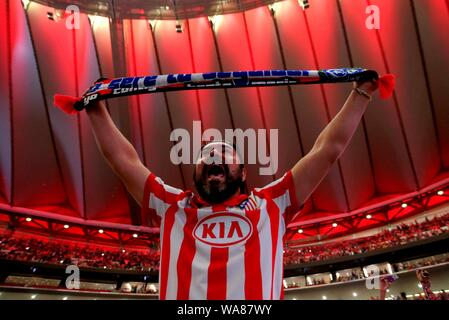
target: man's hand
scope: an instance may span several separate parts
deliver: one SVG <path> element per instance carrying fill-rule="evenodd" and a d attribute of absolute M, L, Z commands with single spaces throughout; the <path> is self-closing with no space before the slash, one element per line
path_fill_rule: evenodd
<path fill-rule="evenodd" d="M 379 87 L 379 83 L 378 80 L 374 80 L 372 81 L 358 82 L 354 82 L 353 85 L 354 88 L 358 88 L 365 91 L 369 94 L 371 94 L 375 92 Z"/>

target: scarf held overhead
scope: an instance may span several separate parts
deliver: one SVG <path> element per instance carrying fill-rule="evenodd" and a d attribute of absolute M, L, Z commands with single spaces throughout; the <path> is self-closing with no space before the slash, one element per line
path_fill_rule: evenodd
<path fill-rule="evenodd" d="M 99 79 L 80 97 L 74 97 L 56 94 L 54 98 L 54 104 L 65 112 L 71 114 L 81 111 L 93 102 L 116 97 L 160 92 L 201 89 L 236 88 L 262 86 L 274 86 L 308 84 L 316 84 L 373 81 L 379 81 L 380 96 L 385 99 L 391 96 L 395 82 L 394 76 L 389 74 L 380 77 L 376 71 L 359 68 L 343 68 L 341 69 L 309 70 L 274 70 L 252 71 L 218 72 L 183 74 L 175 74 L 133 77 L 126 77 L 111 79 Z"/>

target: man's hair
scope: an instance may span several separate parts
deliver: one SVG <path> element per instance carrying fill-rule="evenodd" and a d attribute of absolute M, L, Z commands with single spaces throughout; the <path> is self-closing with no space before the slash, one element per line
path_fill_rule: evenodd
<path fill-rule="evenodd" d="M 203 142 L 198 155 L 197 158 L 198 159 L 202 152 L 205 147 L 210 144 L 215 143 L 221 143 L 232 147 L 236 153 L 240 160 L 241 159 L 242 159 L 241 155 L 239 151 L 235 142 L 231 142 L 226 140 L 210 140 L 212 141 Z M 249 194 L 249 193 L 246 181 L 242 181 L 241 185 L 240 186 L 240 193 L 243 194 Z M 196 164 L 193 173 L 193 179 L 195 182 L 196 169 Z M 244 168 L 244 165 L 245 164 L 241 163 L 239 165 L 241 170 L 245 169 Z"/>

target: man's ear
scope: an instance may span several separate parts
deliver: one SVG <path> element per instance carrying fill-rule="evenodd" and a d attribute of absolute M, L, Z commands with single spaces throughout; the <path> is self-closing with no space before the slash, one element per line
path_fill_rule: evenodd
<path fill-rule="evenodd" d="M 246 178 L 247 172 L 245 167 L 243 167 L 242 170 L 242 181 L 245 182 L 246 180 Z"/>

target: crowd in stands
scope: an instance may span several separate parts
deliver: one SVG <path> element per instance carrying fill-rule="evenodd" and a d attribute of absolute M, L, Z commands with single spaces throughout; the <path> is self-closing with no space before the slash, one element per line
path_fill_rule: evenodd
<path fill-rule="evenodd" d="M 341 275 L 339 274 L 336 279 L 335 282 L 341 282 L 350 281 L 354 280 L 365 279 L 365 277 L 361 269 L 359 268 L 353 268 L 350 274 Z M 310 279 L 309 286 L 321 285 L 329 283 L 335 281 L 327 281 L 323 278 L 313 277 L 315 278 Z M 381 268 L 380 267 L 379 272 L 380 275 L 384 275 L 389 274 L 387 268 Z M 372 272 L 370 276 L 374 276 L 374 272 Z"/>
<path fill-rule="evenodd" d="M 435 295 L 435 300 L 449 300 L 449 295 L 443 290 L 434 293 Z M 425 300 L 425 296 L 422 294 L 418 294 L 420 295 L 414 295 L 413 298 L 407 298 L 407 297 L 404 299 L 403 295 L 401 296 L 397 296 L 395 299 L 395 300 Z"/>
<path fill-rule="evenodd" d="M 343 282 L 348 281 L 357 280 L 365 278 L 365 277 L 361 269 L 352 269 L 350 273 L 344 274 L 338 274 L 337 277 L 336 281 L 339 282 Z"/>
<path fill-rule="evenodd" d="M 77 245 L 67 244 L 55 241 L 45 241 L 34 239 L 17 238 L 8 236 L 0 236 L 0 259 L 6 259 L 42 263 L 70 265 L 71 264 L 77 265 L 81 268 L 85 267 L 91 268 L 114 269 L 118 269 L 138 271 L 149 271 L 158 270 L 159 260 L 159 250 L 155 249 L 150 249 L 143 251 L 128 250 L 119 248 L 106 249 L 87 245 Z"/>
<path fill-rule="evenodd" d="M 375 235 L 361 238 L 315 245 L 292 248 L 286 248 L 284 255 L 284 265 L 293 265 L 338 258 L 338 257 L 365 253 L 369 251 L 377 250 L 406 244 L 412 242 L 425 239 L 445 233 L 449 232 L 449 214 L 432 218 L 419 223 L 415 221 L 413 224 L 401 224 L 394 228 L 383 231 Z"/>
<path fill-rule="evenodd" d="M 128 282 L 124 283 L 123 283 L 120 289 L 120 292 L 125 293 L 129 293 L 148 294 L 156 294 L 159 292 L 155 284 L 149 283 Z"/>
<path fill-rule="evenodd" d="M 323 285 L 329 283 L 329 281 L 326 282 L 325 279 L 321 278 L 313 278 L 312 280 L 311 278 L 309 285 L 314 286 L 319 285 Z"/>
<path fill-rule="evenodd" d="M 336 272 L 334 279 L 329 278 L 330 273 L 323 275 L 316 274 L 308 277 L 307 282 L 305 276 L 300 276 L 301 279 L 291 278 L 284 282 L 284 287 L 287 289 L 298 288 L 308 286 L 324 285 L 330 283 L 352 281 L 367 279 L 361 267 L 354 268 Z M 390 265 L 394 274 L 403 271 L 415 270 L 449 262 L 449 253 L 446 253 L 437 255 L 393 264 Z M 376 266 L 380 269 L 378 269 L 379 275 L 386 275 L 390 274 L 387 264 L 381 264 Z M 376 276 L 375 271 L 371 270 L 367 276 L 374 277 Z"/>
<path fill-rule="evenodd" d="M 56 264 L 74 264 L 81 267 L 143 271 L 149 271 L 158 270 L 160 252 L 157 247 L 153 249 L 149 248 L 145 251 L 125 250 L 120 248 L 112 249 L 105 249 L 86 244 L 80 245 L 66 244 L 59 241 L 49 241 L 34 239 L 17 238 L 13 236 L 0 235 L 0 259 L 6 259 Z M 372 236 L 342 241 L 307 246 L 299 248 L 286 248 L 284 258 L 284 265 L 299 264 L 336 258 L 343 256 L 361 254 L 373 250 L 396 246 L 442 234 L 449 231 L 449 214 L 445 215 L 410 224 L 401 224 L 392 229 L 386 230 Z M 359 277 L 358 275 L 351 276 L 350 280 Z M 409 265 L 405 264 L 402 268 L 407 269 Z"/>
<path fill-rule="evenodd" d="M 393 265 L 394 271 L 397 272 L 411 270 L 430 266 L 443 263 L 449 262 L 449 254 L 440 254 L 440 255 L 409 261 L 397 263 Z"/>

